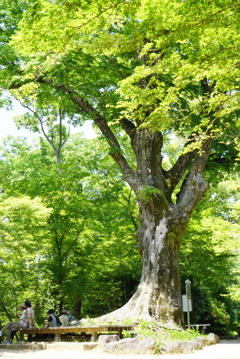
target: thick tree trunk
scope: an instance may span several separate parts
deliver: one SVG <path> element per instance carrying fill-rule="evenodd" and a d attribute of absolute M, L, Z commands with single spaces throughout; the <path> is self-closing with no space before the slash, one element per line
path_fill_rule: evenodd
<path fill-rule="evenodd" d="M 180 290 L 179 267 L 178 261 L 181 235 L 186 227 L 186 220 L 174 217 L 174 208 L 169 209 L 160 219 L 156 214 L 152 213 L 152 208 L 146 206 L 142 209 L 141 214 L 143 220 L 137 235 L 139 248 L 142 253 L 143 262 L 141 279 L 137 291 L 127 304 L 118 310 L 107 315 L 105 319 L 112 320 L 121 320 L 125 319 L 140 320 L 154 320 L 163 322 L 171 327 L 176 324 L 181 325 L 182 321 L 181 296 Z"/>
<path fill-rule="evenodd" d="M 171 169 L 167 170 L 163 168 L 162 161 L 163 133 L 156 131 L 154 132 L 140 126 L 144 123 L 137 119 L 135 123 L 127 119 L 120 120 L 122 127 L 131 140 L 131 146 L 136 159 L 136 169 L 131 167 L 121 148 L 120 144 L 103 116 L 97 113 L 93 107 L 84 99 L 74 96 L 73 101 L 87 113 L 91 114 L 92 118 L 107 140 L 110 146 L 110 153 L 122 172 L 123 178 L 135 192 L 139 202 L 140 218 L 140 227 L 137 233 L 137 243 L 143 259 L 143 264 L 141 280 L 136 292 L 126 305 L 119 309 L 100 318 L 111 321 L 116 320 L 121 321 L 126 318 L 163 321 L 169 324 L 181 324 L 182 320 L 181 299 L 178 260 L 181 239 L 193 210 L 202 197 L 206 189 L 207 185 L 202 176 L 211 148 L 212 140 L 210 134 L 205 133 L 200 142 L 201 134 L 193 133 L 186 141 L 185 148 Z M 178 191 L 176 205 L 172 200 L 172 195 L 181 182 L 181 187 Z M 196 147 L 192 146 L 196 137 L 198 141 Z"/>
<path fill-rule="evenodd" d="M 142 253 L 143 263 L 141 279 L 136 297 L 139 296 L 143 305 L 142 314 L 149 318 L 153 318 L 158 321 L 171 322 L 181 324 L 182 318 L 180 288 L 179 269 L 178 261 L 181 235 L 185 228 L 185 224 L 180 226 L 178 222 L 172 215 L 173 210 L 165 211 L 159 219 L 157 214 L 153 214 L 147 207 L 142 212 L 143 217 L 142 222 L 143 223 L 138 232 L 138 242 Z"/>
<path fill-rule="evenodd" d="M 138 132 L 133 139 L 132 143 L 138 164 L 137 174 L 128 181 L 136 193 L 139 205 L 140 221 L 140 226 L 137 232 L 137 242 L 143 261 L 141 280 L 136 292 L 126 305 L 119 309 L 100 318 L 110 321 L 128 319 L 136 321 L 140 319 L 160 321 L 171 327 L 177 324 L 182 325 L 182 310 L 179 271 L 179 266 L 178 262 L 181 238 L 186 229 L 192 211 L 203 195 L 207 187 L 206 183 L 203 179 L 202 174 L 209 152 L 209 143 L 206 142 L 205 147 L 201 153 L 194 155 L 183 155 L 169 172 L 165 172 L 162 168 L 161 149 L 162 145 L 161 134 L 144 130 Z M 188 169 L 188 171 L 177 197 L 177 204 L 172 203 L 172 192 Z M 125 172 L 129 175 L 129 171 Z"/>

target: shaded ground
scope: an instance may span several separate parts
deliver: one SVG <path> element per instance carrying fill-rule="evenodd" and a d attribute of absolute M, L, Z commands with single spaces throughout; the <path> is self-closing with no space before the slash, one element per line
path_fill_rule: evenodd
<path fill-rule="evenodd" d="M 6 349 L 0 349 L 0 358 L 13 359 L 31 359 L 34 355 L 34 359 L 66 359 L 67 355 L 71 359 L 142 359 L 152 359 L 156 358 L 169 359 L 240 359 L 240 340 L 228 341 L 223 341 L 219 344 L 214 345 L 205 347 L 201 350 L 188 354 L 159 355 L 142 355 L 144 356 L 136 355 L 115 355 L 102 352 L 97 349 L 92 350 L 88 351 L 70 350 L 63 347 L 59 350 L 54 349 L 42 350 L 12 350 L 10 347 Z"/>

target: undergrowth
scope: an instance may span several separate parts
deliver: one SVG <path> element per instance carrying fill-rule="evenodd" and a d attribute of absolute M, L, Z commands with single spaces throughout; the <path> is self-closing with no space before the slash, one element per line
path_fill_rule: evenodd
<path fill-rule="evenodd" d="M 162 340 L 167 341 L 171 341 L 182 340 L 182 341 L 195 339 L 200 336 L 198 329 L 190 329 L 184 330 L 181 328 L 176 326 L 175 329 L 169 329 L 165 326 L 162 324 L 158 322 L 149 322 L 141 321 L 138 326 L 135 327 L 135 332 L 138 336 L 149 337 L 150 337 L 157 340 L 160 336 Z"/>
<path fill-rule="evenodd" d="M 155 340 L 155 353 L 160 355 L 163 346 L 166 342 L 194 340 L 201 335 L 198 330 L 198 328 L 194 329 L 190 329 L 184 330 L 180 327 L 176 327 L 173 329 L 166 328 L 164 324 L 153 322 L 149 322 L 141 321 L 138 326 L 134 327 L 134 334 L 139 338 L 144 338 L 149 337 Z M 124 332 L 124 337 L 129 337 L 128 332 Z"/>

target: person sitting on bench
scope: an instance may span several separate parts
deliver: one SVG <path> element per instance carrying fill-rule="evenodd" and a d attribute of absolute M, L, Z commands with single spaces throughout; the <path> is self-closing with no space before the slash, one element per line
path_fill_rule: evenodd
<path fill-rule="evenodd" d="M 48 318 L 48 322 L 46 326 L 47 327 L 57 327 L 62 325 L 61 321 L 60 321 L 58 316 L 55 314 L 55 310 L 54 309 L 50 309 L 48 312 L 49 316 Z"/>
<path fill-rule="evenodd" d="M 62 310 L 61 312 L 61 316 L 60 314 L 59 318 L 61 322 L 63 327 L 65 327 L 69 325 L 69 320 L 67 314 L 66 315 L 67 311 L 66 310 Z"/>
<path fill-rule="evenodd" d="M 16 315 L 20 317 L 18 322 L 9 321 L 11 322 L 9 322 L 2 328 L 0 332 L 0 337 L 6 330 L 7 332 L 7 336 L 6 341 L 3 342 L 3 344 L 11 344 L 14 336 L 16 332 L 22 328 L 28 328 L 29 326 L 26 314 L 26 308 L 25 303 L 24 303 L 20 305 L 21 313 Z"/>

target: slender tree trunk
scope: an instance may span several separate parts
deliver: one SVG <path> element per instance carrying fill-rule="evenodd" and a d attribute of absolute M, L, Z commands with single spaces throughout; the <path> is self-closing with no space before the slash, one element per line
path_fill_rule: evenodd
<path fill-rule="evenodd" d="M 73 314 L 76 319 L 80 319 L 81 317 L 82 302 L 81 299 L 77 298 L 76 299 L 75 297 L 74 302 Z"/>

